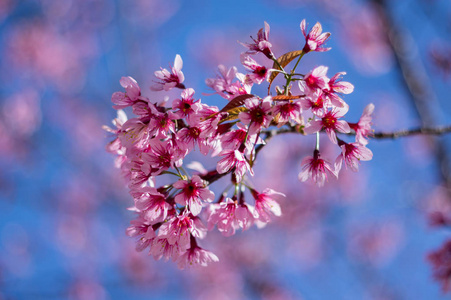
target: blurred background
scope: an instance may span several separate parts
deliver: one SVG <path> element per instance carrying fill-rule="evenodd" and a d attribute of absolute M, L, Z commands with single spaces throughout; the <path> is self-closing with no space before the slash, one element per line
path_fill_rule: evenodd
<path fill-rule="evenodd" d="M 116 0 L 0 0 L 0 299 L 448 299 L 441 289 L 445 281 L 436 281 L 426 255 L 441 248 L 450 235 L 451 206 L 449 161 L 451 137 L 408 137 L 396 140 L 372 140 L 368 146 L 374 152 L 374 160 L 362 164 L 360 173 L 343 170 L 339 181 L 331 180 L 322 188 L 298 182 L 301 159 L 313 151 L 314 138 L 294 135 L 277 136 L 262 152 L 252 181 L 259 190 L 269 187 L 288 195 L 281 201 L 283 216 L 262 229 L 254 228 L 227 238 L 212 230 L 201 245 L 219 256 L 220 262 L 207 268 L 179 271 L 175 264 L 155 261 L 145 253 L 134 252 L 135 242 L 124 234 L 134 215 L 126 210 L 133 202 L 110 154 L 106 153 L 105 146 L 112 138 L 100 128 L 116 116 L 110 99 L 113 92 L 122 90 L 118 80 L 123 76 L 131 76 L 137 80 L 144 94 L 154 101 L 162 101 L 164 94 L 149 91 L 154 71 L 173 63 L 176 54 L 182 55 L 186 86 L 194 88 L 205 104 L 223 106 L 225 100 L 216 95 L 206 96 L 201 93 L 211 93 L 203 81 L 215 76 L 217 65 L 236 66 L 243 73 L 238 54 L 246 50 L 236 41 L 249 42 L 266 21 L 271 25 L 270 40 L 276 55 L 303 48 L 304 40 L 298 24 L 305 18 L 311 28 L 318 20 L 333 35 L 327 44 L 332 50 L 325 53 L 311 53 L 303 59 L 300 68 L 305 73 L 317 65 L 329 65 L 329 75 L 346 70 L 345 80 L 355 84 L 355 91 L 344 99 L 351 107 L 346 119 L 356 123 L 367 103 L 375 103 L 374 129 L 382 131 L 451 124 L 451 103 L 449 93 L 451 65 L 451 2 L 446 0 L 252 0 L 248 1 Z M 325 156 L 332 162 L 339 153 L 334 149 L 325 149 Z M 264 96 L 266 86 L 252 90 Z"/>

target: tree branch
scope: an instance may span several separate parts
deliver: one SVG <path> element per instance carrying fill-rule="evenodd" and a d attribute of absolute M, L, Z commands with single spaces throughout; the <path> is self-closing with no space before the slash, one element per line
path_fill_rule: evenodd
<path fill-rule="evenodd" d="M 370 137 L 373 139 L 394 139 L 402 137 L 412 136 L 417 135 L 441 135 L 451 133 L 451 125 L 440 127 L 423 127 L 392 132 L 376 132 Z M 265 134 L 264 140 L 265 144 L 258 145 L 255 149 L 255 160 L 258 154 L 269 141 L 274 137 L 281 134 L 292 133 L 296 133 L 300 134 L 297 128 L 293 126 L 289 126 L 288 128 L 268 130 L 263 131 L 260 133 Z M 225 176 L 233 172 L 233 169 L 225 173 L 220 174 L 215 170 L 211 170 L 206 174 L 199 176 L 203 179 L 207 181 L 211 184 L 216 181 Z M 355 135 L 355 133 L 350 133 L 347 135 Z"/>
<path fill-rule="evenodd" d="M 381 139 L 388 138 L 395 139 L 401 137 L 417 135 L 421 134 L 428 135 L 441 135 L 449 133 L 451 133 L 451 126 L 446 126 L 442 127 L 432 128 L 430 127 L 416 128 L 408 130 L 401 130 L 393 132 L 380 132 L 374 133 L 372 138 L 377 139 Z"/>
<path fill-rule="evenodd" d="M 451 125 L 436 127 L 422 127 L 410 129 L 405 129 L 392 132 L 374 132 L 370 138 L 375 139 L 397 139 L 395 138 L 410 136 L 422 134 L 423 135 L 443 135 L 451 132 Z M 264 131 L 261 132 L 267 135 L 265 141 L 277 135 L 288 133 L 299 133 L 297 129 L 291 126 L 291 127 L 278 130 Z M 258 151 L 263 145 L 259 145 L 257 148 Z M 355 135 L 355 132 L 347 134 L 350 135 Z"/>

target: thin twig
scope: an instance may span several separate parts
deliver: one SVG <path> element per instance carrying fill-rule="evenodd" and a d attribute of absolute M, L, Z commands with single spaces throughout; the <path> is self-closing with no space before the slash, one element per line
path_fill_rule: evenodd
<path fill-rule="evenodd" d="M 412 136 L 421 134 L 424 135 L 441 135 L 451 133 L 451 125 L 447 126 L 439 127 L 434 128 L 428 127 L 410 129 L 391 132 L 376 132 L 372 134 L 371 139 L 394 139 L 402 137 Z M 290 126 L 287 128 L 268 130 L 263 131 L 260 133 L 265 135 L 264 139 L 265 143 L 258 145 L 255 149 L 255 156 L 254 160 L 256 160 L 258 154 L 269 141 L 274 137 L 278 135 L 289 133 L 295 133 L 300 134 L 297 128 L 293 126 Z M 231 173 L 233 169 L 225 173 L 220 174 L 215 170 L 209 171 L 207 174 L 200 176 L 210 184 Z M 350 133 L 347 135 L 355 135 L 355 133 Z"/>
<path fill-rule="evenodd" d="M 407 130 L 402 130 L 394 132 L 378 132 L 373 134 L 373 138 L 376 139 L 381 139 L 388 138 L 395 139 L 401 137 L 417 135 L 421 134 L 426 135 L 441 135 L 446 134 L 451 132 L 451 126 L 444 126 L 446 127 L 430 128 L 428 127 L 418 128 Z"/>
<path fill-rule="evenodd" d="M 369 138 L 376 139 L 395 139 L 400 137 L 404 137 L 418 135 L 420 134 L 425 135 L 443 135 L 451 132 L 451 125 L 446 126 L 438 127 L 422 127 L 410 129 L 405 129 L 392 132 L 374 132 Z M 288 133 L 299 133 L 295 127 L 284 128 L 284 129 L 268 131 L 262 131 L 262 133 L 271 135 L 270 137 L 277 135 Z M 355 135 L 355 132 L 347 134 L 350 135 Z"/>

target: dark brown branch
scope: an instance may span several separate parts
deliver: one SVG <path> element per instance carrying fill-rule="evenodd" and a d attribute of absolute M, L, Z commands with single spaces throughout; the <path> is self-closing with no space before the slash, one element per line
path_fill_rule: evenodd
<path fill-rule="evenodd" d="M 432 128 L 426 127 L 422 128 L 418 128 L 407 130 L 402 130 L 394 132 L 378 132 L 373 134 L 373 138 L 376 139 L 381 139 L 388 138 L 395 139 L 401 137 L 417 135 L 421 134 L 426 135 L 441 135 L 449 133 L 451 133 L 451 126 L 446 126 L 444 127 Z"/>
<path fill-rule="evenodd" d="M 451 133 L 451 125 L 447 126 L 434 128 L 428 127 L 420 128 L 416 128 L 408 130 L 401 130 L 393 132 L 375 132 L 370 138 L 377 139 L 395 139 L 400 137 L 404 137 L 416 135 L 441 135 Z M 270 130 L 263 131 L 260 133 L 265 135 L 264 140 L 266 144 L 261 144 L 256 147 L 255 152 L 255 160 L 257 155 L 270 140 L 277 135 L 289 133 L 296 133 L 300 134 L 297 128 L 293 126 L 289 126 L 291 127 L 286 128 Z M 201 178 L 209 182 L 210 184 L 231 173 L 232 173 L 233 169 L 223 174 L 219 174 L 216 170 L 211 170 L 207 174 L 201 175 Z M 348 135 L 355 135 L 355 133 L 351 133 Z"/>
<path fill-rule="evenodd" d="M 423 135 L 443 135 L 451 132 L 451 125 L 446 126 L 438 127 L 423 127 L 411 129 L 407 129 L 390 132 L 376 132 L 369 138 L 376 139 L 395 139 L 400 137 L 404 137 L 418 135 L 422 134 Z M 295 127 L 288 127 L 290 128 L 279 129 L 281 130 L 264 131 L 261 133 L 267 134 L 268 137 L 271 138 L 276 135 L 288 133 L 299 133 Z M 354 131 L 353 133 L 349 133 L 349 135 L 355 135 Z M 259 149 L 262 145 L 256 148 Z"/>

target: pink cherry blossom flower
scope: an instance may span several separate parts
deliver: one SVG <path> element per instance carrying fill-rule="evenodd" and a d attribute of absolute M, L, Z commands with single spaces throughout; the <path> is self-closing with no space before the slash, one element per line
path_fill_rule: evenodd
<path fill-rule="evenodd" d="M 128 178 L 129 182 L 129 188 L 134 192 L 140 189 L 144 185 L 151 179 L 152 173 L 156 173 L 159 169 L 153 168 L 146 163 L 138 156 L 134 156 L 133 158 L 125 163 L 125 166 L 130 170 Z"/>
<path fill-rule="evenodd" d="M 303 182 L 311 178 L 319 187 L 323 186 L 327 178 L 327 174 L 330 174 L 338 178 L 338 175 L 335 169 L 334 170 L 330 163 L 320 158 L 320 152 L 315 149 L 313 157 L 308 157 L 304 158 L 301 164 L 303 165 L 303 171 L 299 175 L 299 180 Z"/>
<path fill-rule="evenodd" d="M 151 245 L 149 254 L 153 255 L 156 261 L 163 258 L 167 261 L 171 258 L 173 262 L 177 260 L 181 253 L 183 253 L 186 249 L 180 247 L 180 245 L 176 242 L 171 244 L 166 236 L 162 237 L 158 236 L 153 239 Z"/>
<path fill-rule="evenodd" d="M 141 97 L 141 91 L 139 86 L 137 82 L 131 77 L 122 77 L 120 81 L 121 86 L 127 91 L 125 93 L 121 92 L 117 92 L 113 93 L 111 101 L 115 104 L 113 107 L 115 109 L 122 109 L 129 106 L 133 105 L 136 101 L 140 100 L 144 100 L 146 98 Z"/>
<path fill-rule="evenodd" d="M 254 208 L 251 206 L 243 202 L 244 203 L 239 203 L 235 211 L 235 216 L 237 220 L 239 225 L 243 230 L 247 230 L 248 229 L 253 225 L 254 221 Z"/>
<path fill-rule="evenodd" d="M 347 105 L 337 94 L 349 94 L 353 92 L 354 88 L 354 87 L 351 83 L 343 81 L 341 81 L 341 76 L 346 74 L 346 72 L 340 72 L 336 74 L 328 81 L 329 88 L 328 90 L 324 90 L 325 95 L 328 97 L 332 105 L 339 107 L 343 107 Z"/>
<path fill-rule="evenodd" d="M 190 218 L 192 221 L 192 225 L 190 229 L 191 237 L 202 239 L 203 239 L 206 237 L 208 229 L 207 231 L 207 229 L 200 218 L 191 214 L 190 213 Z"/>
<path fill-rule="evenodd" d="M 195 125 L 200 131 L 199 137 L 206 138 L 214 136 L 217 134 L 218 126 L 219 122 L 223 117 L 227 115 L 227 113 L 219 113 L 218 107 L 214 106 L 209 106 L 205 104 L 202 104 L 202 109 L 192 118 L 191 125 Z"/>
<path fill-rule="evenodd" d="M 175 125 L 173 121 L 171 119 L 169 114 L 168 113 L 164 113 L 158 112 L 154 107 L 153 110 L 153 115 L 151 119 L 150 118 L 149 127 L 153 129 L 148 133 L 153 136 L 155 137 L 153 138 L 159 139 L 163 139 L 169 136 L 170 134 L 175 132 Z"/>
<path fill-rule="evenodd" d="M 218 229 L 224 236 L 230 236 L 235 234 L 236 229 L 243 228 L 244 231 L 249 228 L 253 224 L 254 216 L 250 209 L 248 205 L 244 203 L 240 204 L 230 198 L 226 198 L 225 201 L 218 204 L 214 204 L 209 206 L 208 217 L 208 225 L 211 230 L 216 224 Z"/>
<path fill-rule="evenodd" d="M 322 119 L 325 115 L 328 107 L 327 103 L 328 103 L 327 99 L 324 94 L 321 90 L 318 90 L 313 93 L 304 97 L 300 100 L 301 106 L 302 104 L 302 109 L 307 110 L 311 109 L 312 113 L 318 117 Z"/>
<path fill-rule="evenodd" d="M 329 32 L 322 33 L 322 26 L 318 21 L 314 26 L 307 35 L 306 30 L 306 21 L 305 19 L 301 21 L 300 26 L 302 32 L 305 38 L 306 42 L 303 51 L 306 53 L 313 51 L 322 52 L 330 50 L 332 48 L 324 48 L 323 45 L 330 36 Z"/>
<path fill-rule="evenodd" d="M 217 164 L 216 170 L 220 174 L 225 173 L 233 169 L 236 177 L 237 182 L 241 182 L 244 175 L 247 171 L 253 176 L 254 172 L 247 161 L 243 153 L 238 150 L 229 149 L 231 150 L 223 150 L 219 155 L 224 157 Z"/>
<path fill-rule="evenodd" d="M 244 124 L 249 125 L 249 134 L 259 133 L 263 127 L 267 128 L 272 120 L 271 110 L 272 112 L 271 103 L 271 96 L 267 96 L 262 100 L 258 98 L 253 98 L 245 100 L 245 105 L 248 110 L 239 114 L 240 121 Z"/>
<path fill-rule="evenodd" d="M 252 189 L 250 190 L 255 200 L 256 220 L 266 223 L 270 222 L 270 215 L 277 216 L 277 217 L 281 216 L 281 209 L 279 204 L 273 199 L 275 195 L 285 196 L 283 193 L 277 192 L 271 189 L 267 188 L 262 193 L 258 193 L 256 190 Z"/>
<path fill-rule="evenodd" d="M 130 237 L 139 237 L 139 240 L 137 241 L 136 250 L 140 252 L 141 251 L 150 246 L 152 242 L 156 235 L 154 230 L 150 223 L 140 214 L 137 219 L 131 221 L 131 226 L 127 227 L 126 234 Z"/>
<path fill-rule="evenodd" d="M 127 121 L 127 117 L 124 111 L 120 109 L 117 112 L 117 118 L 116 118 L 111 122 L 116 126 L 116 130 L 106 126 L 101 127 L 106 131 L 111 133 L 115 135 L 116 137 L 113 141 L 107 144 L 106 149 L 110 153 L 118 155 L 120 159 L 118 160 L 123 161 L 119 164 L 116 164 L 116 167 L 119 168 L 126 157 L 125 156 L 126 151 L 125 147 L 123 147 L 118 136 L 122 129 L 122 125 Z"/>
<path fill-rule="evenodd" d="M 159 170 L 151 175 L 157 175 L 166 170 L 170 168 L 180 167 L 182 165 L 182 161 L 184 152 L 179 149 L 175 147 L 171 141 L 160 141 L 158 140 L 153 142 L 150 151 L 146 153 L 142 153 L 142 159 L 145 164 L 141 169 L 145 172 L 151 172 L 152 168 Z"/>
<path fill-rule="evenodd" d="M 219 65 L 218 68 L 218 73 L 216 77 L 217 78 L 209 78 L 205 80 L 206 85 L 214 90 L 219 94 L 226 92 L 229 86 L 232 85 L 233 80 L 236 78 L 237 71 L 237 67 L 232 67 L 228 69 L 223 65 Z"/>
<path fill-rule="evenodd" d="M 248 55 L 244 53 L 242 53 L 240 57 L 241 61 L 241 62 L 245 68 L 253 72 L 249 74 L 248 75 L 250 79 L 253 83 L 260 84 L 264 81 L 268 79 L 270 75 L 270 71 L 266 67 L 259 64 L 253 59 Z"/>
<path fill-rule="evenodd" d="M 174 245 L 177 244 L 178 248 L 183 251 L 189 248 L 190 244 L 190 230 L 193 226 L 193 221 L 188 214 L 182 214 L 174 217 L 162 224 L 158 232 L 158 238 L 165 238 L 170 245 Z"/>
<path fill-rule="evenodd" d="M 291 101 L 281 101 L 276 104 L 273 108 L 272 113 L 273 116 L 278 116 L 278 123 L 277 127 L 281 127 L 291 120 L 298 124 L 303 124 L 302 114 L 302 107 L 300 101 L 295 101 L 289 100 Z"/>
<path fill-rule="evenodd" d="M 207 155 L 210 149 L 210 146 L 208 142 L 207 138 L 201 138 L 200 135 L 202 131 L 199 127 L 186 127 L 179 130 L 176 135 L 177 137 L 177 144 L 180 148 L 189 152 L 193 150 L 197 141 L 198 146 L 200 151 L 203 155 Z"/>
<path fill-rule="evenodd" d="M 184 75 L 181 70 L 183 66 L 183 61 L 178 53 L 175 58 L 174 65 L 171 69 L 172 72 L 170 72 L 166 69 L 161 68 L 161 71 L 157 71 L 153 74 L 161 81 L 156 83 L 152 86 L 151 85 L 151 90 L 156 91 L 161 91 L 163 90 L 168 91 L 173 88 L 176 87 L 181 89 L 185 89 L 185 86 L 182 84 L 184 80 Z"/>
<path fill-rule="evenodd" d="M 154 104 L 150 103 L 148 99 L 142 97 L 140 97 L 145 99 L 145 101 L 143 100 L 137 101 L 133 103 L 132 108 L 134 114 L 138 116 L 141 121 L 146 122 L 150 119 L 153 114 L 152 109 L 153 106 L 154 108 Z"/>
<path fill-rule="evenodd" d="M 235 150 L 240 148 L 240 146 L 244 144 L 245 146 L 244 154 L 249 155 L 256 144 L 262 144 L 265 142 L 256 134 L 249 134 L 248 128 L 240 123 L 237 123 L 238 129 L 229 131 L 222 135 L 220 139 L 221 143 L 222 149 L 231 149 Z M 247 140 L 245 140 L 247 135 Z"/>
<path fill-rule="evenodd" d="M 314 92 L 318 89 L 322 90 L 324 89 L 329 90 L 329 79 L 326 75 L 329 68 L 324 66 L 320 66 L 315 68 L 304 76 L 303 80 L 299 80 L 299 89 L 307 95 Z"/>
<path fill-rule="evenodd" d="M 178 216 L 175 216 L 162 224 L 158 232 L 158 238 L 162 238 L 167 240 L 170 245 L 177 245 L 177 248 L 182 252 L 190 248 L 190 237 L 205 238 L 207 229 L 198 217 L 195 217 L 190 213 L 186 211 Z"/>
<path fill-rule="evenodd" d="M 342 109 L 338 108 L 335 108 L 327 112 L 321 120 L 315 120 L 310 123 L 309 126 L 304 129 L 305 134 L 309 134 L 314 133 L 324 129 L 329 137 L 329 138 L 333 143 L 337 144 L 336 131 L 343 133 L 348 133 L 351 131 L 350 127 L 346 121 L 337 119 L 344 116 L 347 111 L 347 107 Z"/>
<path fill-rule="evenodd" d="M 222 97 L 229 100 L 239 95 L 245 94 L 249 94 L 251 89 L 252 84 L 252 80 L 247 80 L 245 75 L 238 73 L 236 67 L 232 67 L 229 69 L 222 65 L 218 65 L 219 74 L 214 78 L 209 78 L 205 81 L 207 86 L 211 88 Z M 238 81 L 234 81 L 234 79 L 238 79 Z"/>
<path fill-rule="evenodd" d="M 274 55 L 272 52 L 270 48 L 272 47 L 271 43 L 268 42 L 270 28 L 269 24 L 266 22 L 264 22 L 265 25 L 264 30 L 262 27 L 258 32 L 257 39 L 255 39 L 251 37 L 254 43 L 248 44 L 241 43 L 241 44 L 249 49 L 246 53 L 250 54 L 254 54 L 258 52 L 260 52 L 270 59 L 274 59 Z"/>
<path fill-rule="evenodd" d="M 118 134 L 121 144 L 125 147 L 127 151 L 127 155 L 133 155 L 138 151 L 147 148 L 149 144 L 151 136 L 149 131 L 153 130 L 147 124 L 136 118 L 132 118 L 125 122 L 122 126 L 122 130 Z"/>
<path fill-rule="evenodd" d="M 127 156 L 125 155 L 126 149 L 121 144 L 119 138 L 116 138 L 116 139 L 106 145 L 106 151 L 113 154 L 117 155 L 117 156 L 115 160 L 115 167 L 117 168 L 121 168 L 123 164 L 127 159 Z"/>
<path fill-rule="evenodd" d="M 346 143 L 340 140 L 338 143 L 342 149 L 342 153 L 337 157 L 335 164 L 335 168 L 337 172 L 341 169 L 343 161 L 345 165 L 355 172 L 357 172 L 359 167 L 360 161 L 368 161 L 372 159 L 373 153 L 367 148 L 365 146 L 358 143 Z"/>
<path fill-rule="evenodd" d="M 373 131 L 371 127 L 372 123 L 371 124 L 372 118 L 372 114 L 374 110 L 374 104 L 371 103 L 366 106 L 360 119 L 358 123 L 349 123 L 350 128 L 352 128 L 356 133 L 356 142 L 357 142 L 363 145 L 367 145 L 368 143 L 367 137 L 372 135 Z"/>
<path fill-rule="evenodd" d="M 253 82 L 249 75 L 245 75 L 241 73 L 237 73 L 236 76 L 238 80 L 238 81 L 233 84 L 235 85 L 232 85 L 230 90 L 233 96 L 234 97 L 245 94 L 250 94 L 253 84 Z"/>
<path fill-rule="evenodd" d="M 188 205 L 191 213 L 196 216 L 201 212 L 202 208 L 202 201 L 206 201 L 209 202 L 213 201 L 215 196 L 214 193 L 207 188 L 205 183 L 198 175 L 194 175 L 190 181 L 186 180 L 180 180 L 173 184 L 173 187 L 183 190 L 179 194 L 175 196 L 175 202 L 182 205 Z"/>
<path fill-rule="evenodd" d="M 167 202 L 166 196 L 157 191 L 157 189 L 150 187 L 144 187 L 142 196 L 138 198 L 135 198 L 135 207 L 140 211 L 141 211 L 144 218 L 153 224 L 159 222 L 161 222 L 165 220 L 168 214 L 168 210 L 170 210 L 172 206 Z"/>
<path fill-rule="evenodd" d="M 192 115 L 196 114 L 201 108 L 200 100 L 195 101 L 193 98 L 195 90 L 191 88 L 189 88 L 184 90 L 181 94 L 181 99 L 175 99 L 172 104 L 172 108 L 175 112 L 172 113 L 172 119 L 181 119 L 185 117 L 188 119 L 190 119 Z"/>
<path fill-rule="evenodd" d="M 201 266 L 206 267 L 212 262 L 218 262 L 219 258 L 213 253 L 203 249 L 196 245 L 189 249 L 178 258 L 177 263 L 179 269 L 184 269 L 188 267 L 192 267 Z"/>

